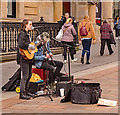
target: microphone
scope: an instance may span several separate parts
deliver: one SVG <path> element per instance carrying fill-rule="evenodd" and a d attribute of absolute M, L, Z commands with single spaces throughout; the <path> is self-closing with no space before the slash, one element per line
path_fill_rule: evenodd
<path fill-rule="evenodd" d="M 31 30 L 42 28 L 42 26 L 33 27 L 33 25 L 31 29 L 33 29 Z"/>

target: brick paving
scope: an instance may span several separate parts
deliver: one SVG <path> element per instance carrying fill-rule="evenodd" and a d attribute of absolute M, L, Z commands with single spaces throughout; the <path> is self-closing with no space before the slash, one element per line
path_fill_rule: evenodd
<path fill-rule="evenodd" d="M 49 97 L 38 97 L 34 99 L 28 100 L 22 100 L 18 98 L 18 94 L 17 96 L 6 99 L 2 101 L 2 112 L 5 113 L 118 113 L 118 105 L 115 107 L 98 106 L 97 104 L 72 104 L 71 102 L 61 103 L 60 104 L 60 99 L 61 101 L 62 97 L 52 97 L 54 101 L 50 101 Z M 113 100 L 117 101 L 118 99 L 118 67 L 116 66 L 114 67 L 100 71 L 90 74 L 84 76 L 80 76 L 80 78 L 84 78 L 86 83 L 88 82 L 92 83 L 93 82 L 99 82 L 101 85 L 102 90 L 103 90 L 102 94 L 102 98 L 107 99 Z"/>

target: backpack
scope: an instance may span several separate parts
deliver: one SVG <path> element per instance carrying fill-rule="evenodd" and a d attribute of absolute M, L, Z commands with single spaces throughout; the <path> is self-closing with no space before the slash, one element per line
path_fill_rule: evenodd
<path fill-rule="evenodd" d="M 86 27 L 85 27 L 87 23 L 86 23 L 84 27 L 82 22 L 82 26 L 80 30 L 80 34 L 81 36 L 85 36 L 89 34 L 88 33 Z"/>

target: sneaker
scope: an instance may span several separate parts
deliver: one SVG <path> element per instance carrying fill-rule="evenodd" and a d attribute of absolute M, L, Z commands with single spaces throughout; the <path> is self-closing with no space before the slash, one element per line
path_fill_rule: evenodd
<path fill-rule="evenodd" d="M 70 60 L 73 62 L 77 61 L 77 58 L 72 59 L 74 60 Z"/>
<path fill-rule="evenodd" d="M 108 54 L 112 55 L 112 53 L 115 53 L 113 51 Z"/>
<path fill-rule="evenodd" d="M 87 60 L 86 64 L 90 64 L 89 60 L 88 62 Z"/>
<path fill-rule="evenodd" d="M 64 63 L 67 63 L 67 60 L 64 60 Z"/>

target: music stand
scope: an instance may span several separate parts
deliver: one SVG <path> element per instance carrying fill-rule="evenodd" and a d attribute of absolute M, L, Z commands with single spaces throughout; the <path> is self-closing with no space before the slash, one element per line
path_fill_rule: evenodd
<path fill-rule="evenodd" d="M 72 80 L 70 78 L 70 52 L 69 51 L 67 52 L 68 56 L 68 68 L 69 74 L 68 78 L 69 76 L 69 81 L 71 80 L 73 82 L 73 77 Z M 70 51 L 70 47 L 72 47 L 72 46 L 61 42 L 61 41 L 55 39 L 55 38 L 51 38 L 54 40 L 63 44 L 67 46 Z M 80 50 L 81 50 L 81 49 L 80 48 Z"/>

